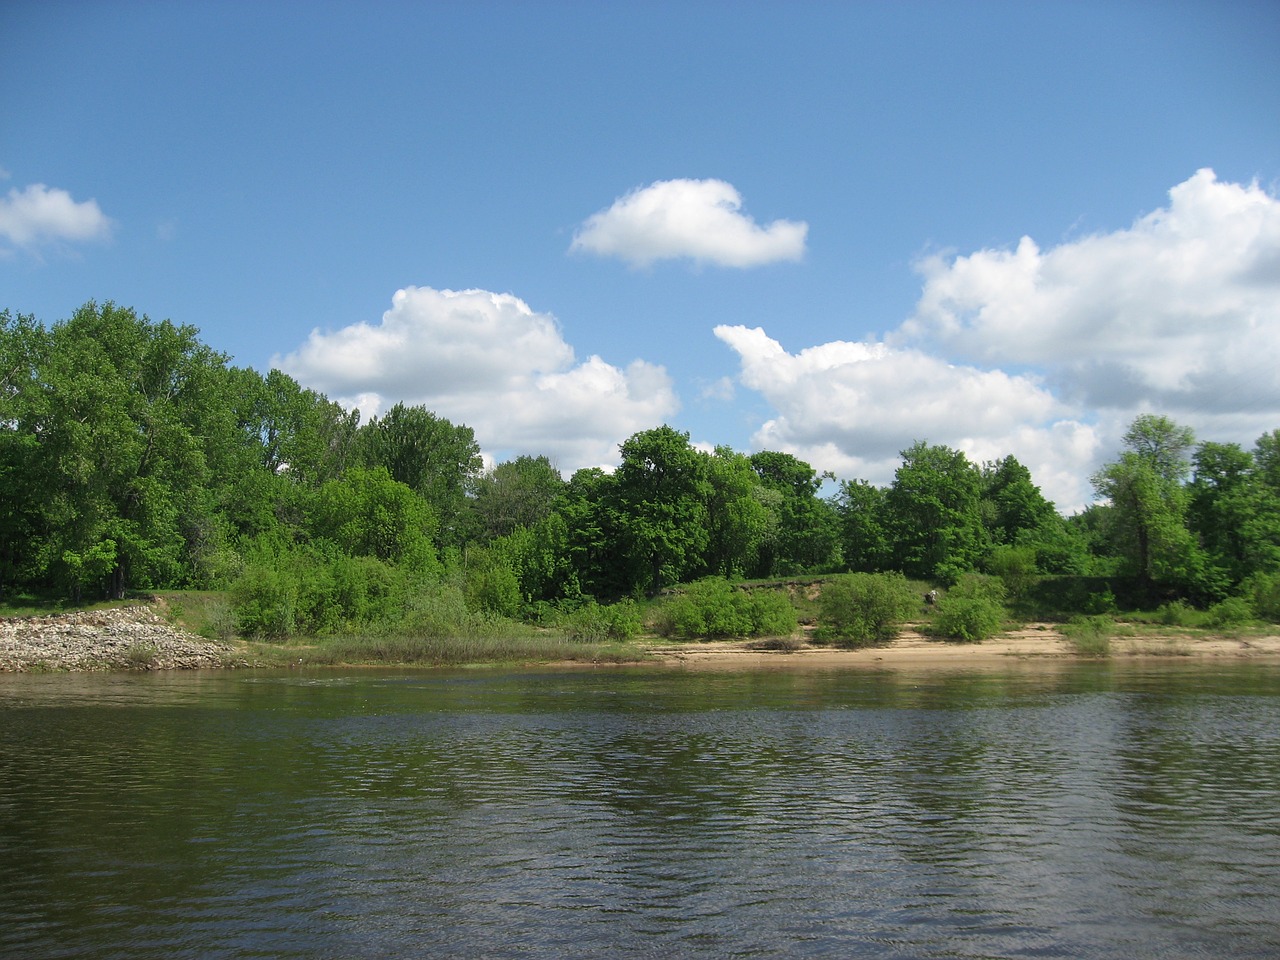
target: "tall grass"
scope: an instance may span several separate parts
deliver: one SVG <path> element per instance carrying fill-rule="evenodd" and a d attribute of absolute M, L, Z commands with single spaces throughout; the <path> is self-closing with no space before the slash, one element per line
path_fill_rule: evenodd
<path fill-rule="evenodd" d="M 1111 617 L 1105 615 L 1075 616 L 1061 628 L 1063 633 L 1078 655 L 1090 657 L 1108 657 L 1111 652 L 1111 637 L 1114 631 L 1115 625 Z"/>
<path fill-rule="evenodd" d="M 401 634 L 330 636 L 317 638 L 314 646 L 299 651 L 302 662 L 314 664 L 413 664 L 437 666 L 511 662 L 630 662 L 644 660 L 648 654 L 640 647 L 624 642 L 586 643 L 573 641 L 558 633 L 527 630 L 509 624 L 491 633 L 476 631 L 450 636 Z"/>

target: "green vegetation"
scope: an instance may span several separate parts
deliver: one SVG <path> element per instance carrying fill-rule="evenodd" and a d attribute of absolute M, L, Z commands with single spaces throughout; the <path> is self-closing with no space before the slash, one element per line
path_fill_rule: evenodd
<path fill-rule="evenodd" d="M 834 578 L 824 583 L 819 600 L 819 625 L 814 639 L 847 648 L 856 648 L 886 643 L 897 637 L 904 622 L 919 614 L 921 600 L 919 592 L 899 573 L 875 574 L 860 573 Z"/>
<path fill-rule="evenodd" d="M 1096 615 L 1088 616 L 1083 615 L 1074 617 L 1062 626 L 1062 631 L 1077 653 L 1082 656 L 1093 657 L 1108 657 L 1111 651 L 1111 638 L 1115 629 L 1114 621 L 1107 615 Z"/>
<path fill-rule="evenodd" d="M 979 642 L 998 633 L 1008 614 L 1004 606 L 1005 588 L 1001 580 L 979 574 L 969 573 L 963 575 L 955 586 L 945 592 L 938 601 L 932 618 L 926 629 L 931 635 L 963 642 Z"/>
<path fill-rule="evenodd" d="M 961 451 L 920 441 L 909 447 L 888 487 L 821 474 L 789 453 L 699 449 L 670 425 L 640 431 L 621 444 L 618 470 L 585 469 L 565 480 L 546 457 L 524 456 L 485 470 L 474 433 L 419 406 L 398 405 L 368 421 L 280 373 L 237 368 L 186 326 L 154 321 L 125 307 L 91 302 L 49 328 L 28 316 L 0 315 L 0 603 L 35 613 L 161 591 L 199 633 L 216 639 L 247 638 L 286 648 L 305 639 L 313 655 L 457 662 L 441 645 L 452 642 L 485 660 L 542 644 L 597 659 L 596 645 L 628 644 L 646 629 L 678 638 L 756 637 L 797 644 L 797 620 L 816 624 L 818 641 L 853 646 L 883 642 L 919 613 L 922 593 L 942 589 L 927 629 L 938 637 L 977 641 L 997 631 L 1007 616 L 1054 619 L 1153 609 L 1168 625 L 1238 630 L 1258 621 L 1280 623 L 1280 429 L 1260 437 L 1255 447 L 1196 441 L 1189 430 L 1159 415 L 1137 417 L 1118 456 L 1092 478 L 1102 502 L 1069 519 L 1058 515 L 1014 456 L 976 465 Z M 787 582 L 788 591 L 750 589 L 747 582 Z"/>
<path fill-rule="evenodd" d="M 732 637 L 790 637 L 797 627 L 796 611 L 785 595 L 774 591 L 756 591 L 739 589 L 722 578 L 708 578 L 686 586 L 661 604 L 654 618 L 654 630 L 662 636 L 679 639 L 716 639 Z"/>

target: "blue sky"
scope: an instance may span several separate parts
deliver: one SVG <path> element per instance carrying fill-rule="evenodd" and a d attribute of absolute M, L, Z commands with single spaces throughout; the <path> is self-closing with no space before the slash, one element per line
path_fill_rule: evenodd
<path fill-rule="evenodd" d="M 962 448 L 978 462 L 1013 453 L 1064 511 L 1089 501 L 1088 474 L 1116 453 L 1123 428 L 1140 411 L 1164 412 L 1208 439 L 1251 443 L 1280 420 L 1280 4 L 1260 3 L 451 3 L 7 2 L 0 15 L 0 305 L 53 324 L 92 298 L 191 325 L 239 365 L 281 369 L 370 416 L 403 399 L 472 427 L 489 457 L 547 453 L 565 470 L 615 462 L 617 444 L 636 431 L 667 421 L 701 444 L 788 450 L 842 478 L 890 482 L 900 452 L 918 438 Z"/>

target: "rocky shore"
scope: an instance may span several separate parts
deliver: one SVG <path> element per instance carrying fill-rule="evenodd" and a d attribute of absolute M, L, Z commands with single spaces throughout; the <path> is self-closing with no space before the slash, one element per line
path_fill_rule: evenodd
<path fill-rule="evenodd" d="M 217 668 L 238 665 L 232 647 L 177 629 L 145 605 L 33 617 L 0 619 L 0 672 L 190 669 Z"/>

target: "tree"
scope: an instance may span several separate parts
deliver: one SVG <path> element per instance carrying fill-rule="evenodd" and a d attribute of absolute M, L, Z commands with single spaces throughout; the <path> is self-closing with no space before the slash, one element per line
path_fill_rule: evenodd
<path fill-rule="evenodd" d="M 707 542 L 701 572 L 731 579 L 740 577 L 755 567 L 757 558 L 770 523 L 770 517 L 765 506 L 755 494 L 758 483 L 750 459 L 722 445 L 710 456 L 701 453 L 706 480 L 706 502 Z"/>
<path fill-rule="evenodd" d="M 1118 460 L 1103 467 L 1092 479 L 1096 492 L 1112 504 L 1113 546 L 1126 565 L 1126 571 L 1137 578 L 1149 592 L 1160 590 L 1208 594 L 1222 591 L 1187 527 L 1189 496 L 1183 482 L 1191 468 L 1187 453 L 1195 439 L 1191 431 L 1161 416 L 1145 415 L 1138 417 L 1123 438 L 1127 447 Z"/>
<path fill-rule="evenodd" d="M 471 427 L 457 426 L 420 406 L 407 406 L 399 402 L 380 418 L 375 418 L 359 430 L 358 447 L 363 465 L 386 467 L 393 479 L 407 485 L 425 499 L 440 519 L 440 539 L 446 545 L 458 545 L 464 539 L 467 508 L 466 493 L 484 465 Z"/>
<path fill-rule="evenodd" d="M 962 573 L 973 569 L 985 550 L 987 539 L 981 511 L 981 474 L 963 453 L 945 446 L 933 445 L 920 441 L 902 453 L 903 461 L 886 496 L 887 524 L 894 552 L 893 563 L 905 574 L 923 579 L 953 582 Z"/>
<path fill-rule="evenodd" d="M 810 465 L 790 454 L 773 451 L 761 451 L 751 456 L 750 461 L 762 487 L 778 495 L 767 499 L 775 513 L 774 534 L 764 545 L 758 573 L 765 576 L 828 568 L 838 564 L 840 540 L 837 515 L 833 506 L 819 497 L 822 484 L 831 474 L 820 474 Z"/>
<path fill-rule="evenodd" d="M 621 463 L 616 473 L 615 501 L 625 552 L 629 590 L 651 593 L 700 573 L 710 541 L 707 505 L 710 489 L 702 456 L 690 445 L 688 435 L 665 425 L 633 435 L 621 445 Z"/>
<path fill-rule="evenodd" d="M 75 595 L 104 581 L 107 594 L 120 597 L 129 586 L 182 582 L 191 575 L 193 540 L 214 528 L 208 491 L 212 463 L 233 443 L 226 434 L 235 425 L 219 412 L 225 406 L 226 358 L 199 342 L 196 329 L 138 316 L 132 309 L 89 303 L 51 330 L 48 353 L 37 382 L 30 385 L 35 413 L 29 425 L 39 447 L 33 464 L 42 485 L 42 533 L 37 563 L 47 578 Z"/>
<path fill-rule="evenodd" d="M 41 401 L 46 393 L 39 385 L 40 371 L 46 361 L 49 344 L 47 332 L 30 316 L 13 315 L 6 309 L 0 316 L 0 489 L 5 492 L 0 498 L 0 599 L 4 596 L 8 586 L 28 574 L 32 558 L 33 541 L 40 526 L 42 487 L 39 472 L 39 439 L 35 426 L 41 419 Z"/>
<path fill-rule="evenodd" d="M 1228 572 L 1234 582 L 1238 583 L 1251 572 L 1250 551 L 1245 539 L 1246 524 L 1258 509 L 1256 489 L 1252 481 L 1255 465 L 1253 456 L 1238 445 L 1207 442 L 1200 445 L 1193 456 L 1194 474 L 1190 485 L 1187 517 L 1190 528 L 1214 560 Z"/>
<path fill-rule="evenodd" d="M 435 568 L 435 553 L 430 543 L 437 521 L 428 504 L 407 486 L 393 479 L 384 467 L 371 468 L 352 468 L 341 478 L 328 481 L 319 488 L 314 497 L 312 528 L 315 537 L 330 541 L 343 553 L 405 564 L 418 568 Z"/>
<path fill-rule="evenodd" d="M 472 506 L 477 518 L 480 535 L 487 539 L 508 536 L 518 528 L 535 526 L 549 515 L 565 487 L 565 481 L 546 456 L 522 456 L 499 464 L 478 478 L 475 484 Z"/>
<path fill-rule="evenodd" d="M 993 544 L 1015 544 L 1024 533 L 1034 531 L 1053 522 L 1057 515 L 1052 503 L 1046 500 L 1033 481 L 1029 470 L 1012 455 L 985 465 L 981 471 L 984 520 Z"/>
<path fill-rule="evenodd" d="M 839 522 L 840 547 L 846 567 L 851 571 L 871 573 L 886 570 L 891 563 L 893 551 L 886 526 L 888 520 L 887 491 L 862 480 L 843 482 L 835 499 L 834 506 Z"/>

